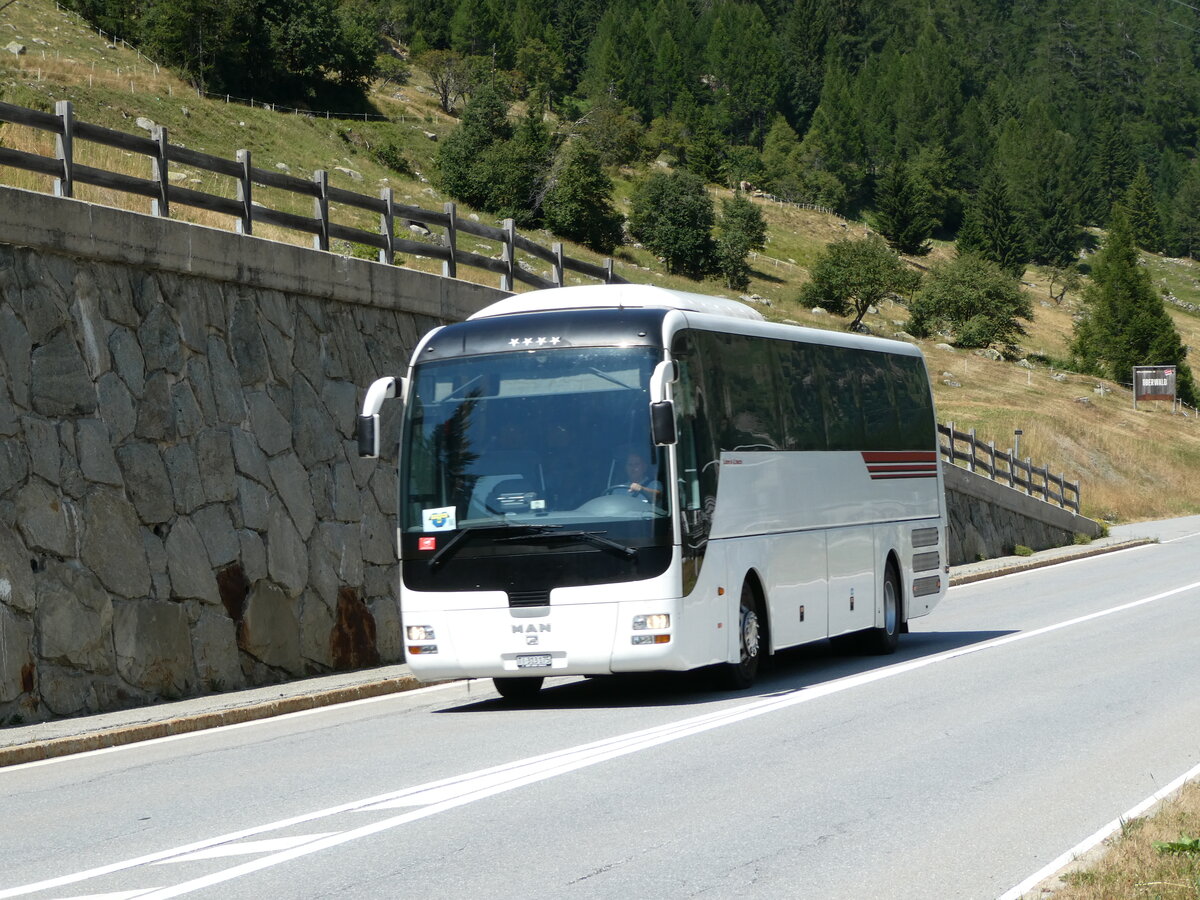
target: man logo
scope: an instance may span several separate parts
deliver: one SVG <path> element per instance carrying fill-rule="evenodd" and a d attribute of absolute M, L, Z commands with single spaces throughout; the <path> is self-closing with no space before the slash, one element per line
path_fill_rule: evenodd
<path fill-rule="evenodd" d="M 543 633 L 551 631 L 551 625 L 547 623 L 539 624 L 519 625 L 512 625 L 512 633 L 519 634 L 523 634 Z"/>

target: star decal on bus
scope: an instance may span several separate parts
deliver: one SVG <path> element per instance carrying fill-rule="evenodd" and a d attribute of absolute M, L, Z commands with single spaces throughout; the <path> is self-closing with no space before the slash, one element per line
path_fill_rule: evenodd
<path fill-rule="evenodd" d="M 562 339 L 558 336 L 553 336 L 549 337 L 543 336 L 538 337 L 512 338 L 508 342 L 511 347 L 525 346 L 527 347 L 535 344 L 540 347 L 548 344 L 552 346 L 559 344 Z"/>

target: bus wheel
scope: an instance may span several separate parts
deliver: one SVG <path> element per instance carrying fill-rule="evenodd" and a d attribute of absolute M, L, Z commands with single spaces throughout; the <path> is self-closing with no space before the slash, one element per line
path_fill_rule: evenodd
<path fill-rule="evenodd" d="M 893 565 L 889 563 L 886 568 L 883 589 L 884 622 L 882 626 L 870 629 L 863 636 L 865 649 L 869 652 L 882 655 L 893 653 L 898 646 L 898 636 L 901 630 L 901 607 L 899 579 Z"/>
<path fill-rule="evenodd" d="M 541 677 L 497 677 L 492 679 L 496 690 L 503 698 L 511 700 L 528 700 L 534 697 L 540 690 L 545 679 Z"/>
<path fill-rule="evenodd" d="M 748 580 L 743 586 L 740 599 L 738 625 L 740 658 L 738 663 L 726 663 L 723 680 L 728 688 L 738 690 L 750 687 L 755 680 L 763 653 L 761 637 L 760 609 L 756 592 Z"/>

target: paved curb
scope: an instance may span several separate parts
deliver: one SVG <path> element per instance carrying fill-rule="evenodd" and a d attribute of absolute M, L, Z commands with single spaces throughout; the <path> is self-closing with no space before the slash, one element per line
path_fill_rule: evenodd
<path fill-rule="evenodd" d="M 1046 567 L 1069 561 L 1087 558 L 1155 543 L 1153 539 L 1143 538 L 1124 541 L 1100 547 L 1090 548 L 1077 552 L 1039 559 L 1031 558 L 1023 561 L 975 572 L 964 572 L 958 575 L 951 575 L 950 587 L 958 586 L 1007 575 Z"/>
<path fill-rule="evenodd" d="M 135 724 L 40 742 L 30 742 L 0 749 L 0 768 L 62 756 L 96 750 L 271 717 L 341 703 L 410 690 L 424 685 L 413 676 L 404 675 L 399 677 L 306 694 L 186 716 Z"/>

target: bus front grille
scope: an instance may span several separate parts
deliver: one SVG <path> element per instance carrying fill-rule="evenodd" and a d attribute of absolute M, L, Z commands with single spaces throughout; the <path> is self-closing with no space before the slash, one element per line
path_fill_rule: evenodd
<path fill-rule="evenodd" d="M 508 593 L 509 607 L 521 607 L 544 606 L 549 605 L 549 590 L 535 590 L 533 591 L 511 591 Z"/>

